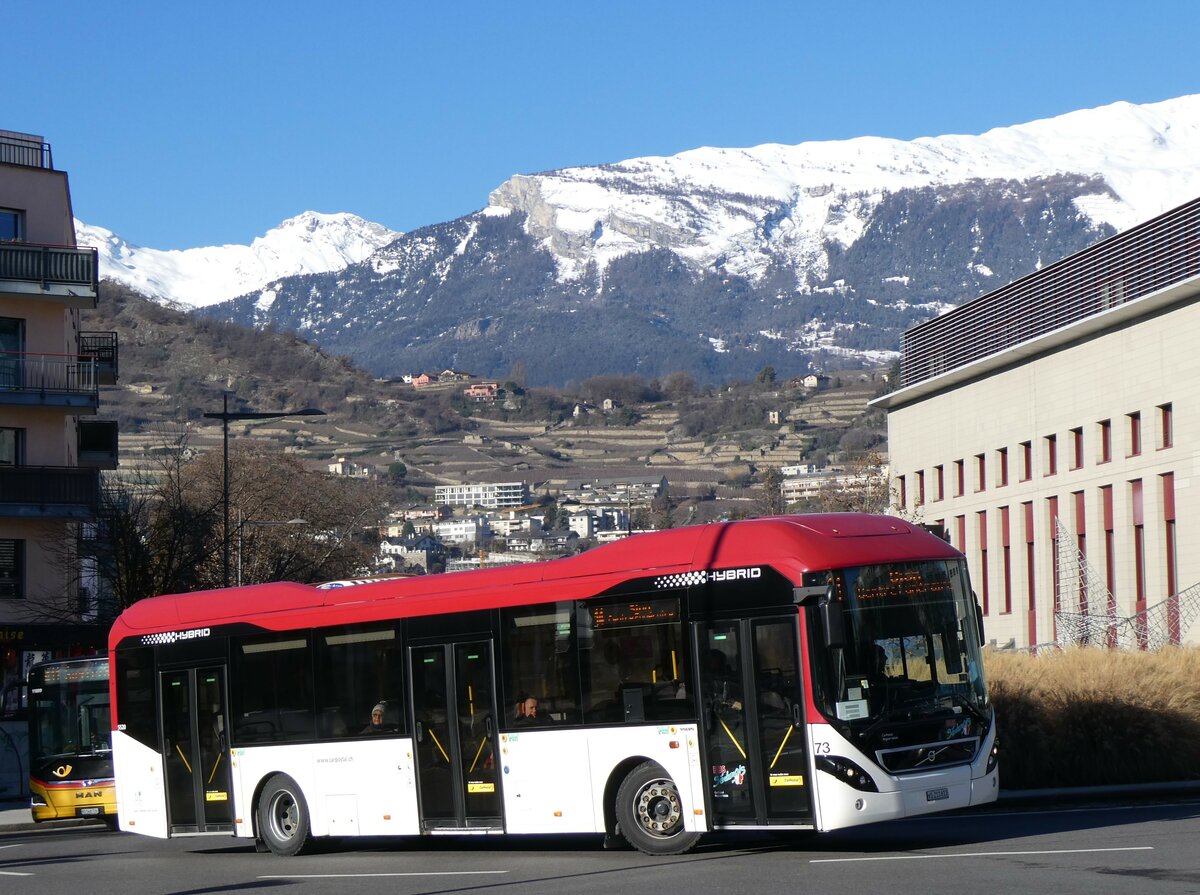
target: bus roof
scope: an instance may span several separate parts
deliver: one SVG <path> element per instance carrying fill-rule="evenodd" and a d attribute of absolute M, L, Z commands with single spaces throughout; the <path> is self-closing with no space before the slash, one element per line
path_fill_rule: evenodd
<path fill-rule="evenodd" d="M 625 582 L 650 576 L 750 566 L 769 566 L 798 585 L 805 572 L 892 561 L 959 558 L 961 554 L 944 541 L 916 525 L 897 518 L 859 514 L 814 514 L 772 517 L 701 525 L 632 536 L 571 557 L 521 565 L 419 577 L 373 579 L 312 585 L 283 582 L 155 597 L 137 602 L 118 617 L 110 633 L 110 648 L 131 636 L 227 624 L 244 623 L 277 630 L 579 599 L 601 593 Z"/>

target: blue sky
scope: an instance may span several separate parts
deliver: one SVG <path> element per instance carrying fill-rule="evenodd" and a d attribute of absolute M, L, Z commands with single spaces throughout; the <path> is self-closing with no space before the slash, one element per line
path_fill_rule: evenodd
<path fill-rule="evenodd" d="M 448 220 L 486 206 L 488 192 L 512 175 L 711 146 L 746 146 L 875 135 L 904 139 L 950 133 L 972 133 L 1119 101 L 1148 103 L 1200 91 L 1194 56 L 1200 6 L 1195 0 L 983 3 L 955 2 L 654 2 L 357 2 L 142 2 L 91 3 L 1 0 L 0 33 L 5 34 L 6 86 L 0 96 L 0 128 L 41 134 L 52 144 L 56 166 L 69 171 L 76 216 L 141 245 L 163 249 L 247 242 L 300 211 L 349 211 L 401 231 Z"/>

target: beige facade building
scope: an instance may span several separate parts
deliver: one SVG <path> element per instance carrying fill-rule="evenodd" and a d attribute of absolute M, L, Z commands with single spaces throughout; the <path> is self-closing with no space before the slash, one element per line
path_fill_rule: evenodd
<path fill-rule="evenodd" d="M 100 384 L 116 382 L 116 334 L 84 331 L 80 312 L 97 306 L 98 284 L 96 249 L 76 247 L 70 192 L 66 172 L 55 170 L 49 145 L 39 136 L 0 130 L 0 669 L 5 685 L 23 677 L 31 661 L 103 647 L 104 631 L 98 620 L 97 585 L 85 538 L 96 521 L 99 502 L 99 469 L 116 467 L 116 421 L 96 421 Z"/>
<path fill-rule="evenodd" d="M 898 390 L 873 402 L 887 410 L 894 509 L 922 522 L 943 526 L 951 542 L 967 556 L 990 642 L 1022 648 L 1054 642 L 1150 648 L 1169 642 L 1200 642 L 1200 513 L 1200 200 L 1196 200 L 907 331 Z"/>

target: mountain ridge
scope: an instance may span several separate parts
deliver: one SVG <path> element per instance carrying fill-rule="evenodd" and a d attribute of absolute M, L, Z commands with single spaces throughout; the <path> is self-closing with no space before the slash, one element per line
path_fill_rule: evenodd
<path fill-rule="evenodd" d="M 252 326 L 292 330 L 383 375 L 455 367 L 501 379 L 517 364 L 528 371 L 530 384 L 555 385 L 615 371 L 656 377 L 681 369 L 709 382 L 749 377 L 768 364 L 787 377 L 833 363 L 877 363 L 895 357 L 903 330 L 1200 194 L 1200 94 L 1142 106 L 1121 103 L 985 132 L 902 141 L 876 137 L 735 149 L 703 147 L 668 157 L 649 157 L 512 177 L 492 191 L 486 207 L 470 215 L 395 235 L 360 260 L 269 279 L 200 313 Z"/>

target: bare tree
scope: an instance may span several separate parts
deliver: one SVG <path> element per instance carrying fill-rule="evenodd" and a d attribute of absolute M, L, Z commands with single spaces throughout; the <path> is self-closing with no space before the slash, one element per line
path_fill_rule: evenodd
<path fill-rule="evenodd" d="M 65 538 L 56 548 L 56 561 L 76 589 L 90 582 L 111 602 L 102 616 L 111 616 L 145 597 L 221 587 L 224 582 L 224 503 L 222 454 L 217 450 L 194 456 L 182 427 L 164 432 L 161 446 L 151 454 L 151 462 L 134 475 L 106 478 L 97 520 L 84 526 L 92 538 Z M 379 484 L 330 476 L 306 468 L 295 458 L 253 441 L 230 446 L 230 546 L 242 583 L 284 580 L 315 582 L 361 575 L 370 571 L 378 544 L 378 526 L 385 508 L 385 488 Z M 60 608 L 48 598 L 35 608 L 41 617 L 78 617 L 77 607 Z"/>
<path fill-rule="evenodd" d="M 386 488 L 374 482 L 332 476 L 305 468 L 299 460 L 257 442 L 243 442 L 230 450 L 230 546 L 242 583 L 284 580 L 315 582 L 369 573 L 378 543 L 377 529 L 384 512 Z M 193 486 L 198 504 L 207 506 L 221 499 L 222 458 L 214 451 L 192 463 Z M 218 542 L 208 566 L 214 566 L 221 534 L 219 524 L 215 532 Z M 214 575 L 221 570 L 212 567 L 207 574 Z"/>
<path fill-rule="evenodd" d="M 761 486 L 762 492 L 759 502 L 762 516 L 773 516 L 782 515 L 786 510 L 782 489 L 783 477 L 782 471 L 777 466 L 768 466 L 763 469 Z"/>
<path fill-rule="evenodd" d="M 888 511 L 890 502 L 888 474 L 885 459 L 880 453 L 872 451 L 848 461 L 843 475 L 829 481 L 821 487 L 817 498 L 819 509 L 823 512 L 846 512 L 883 513 Z"/>

